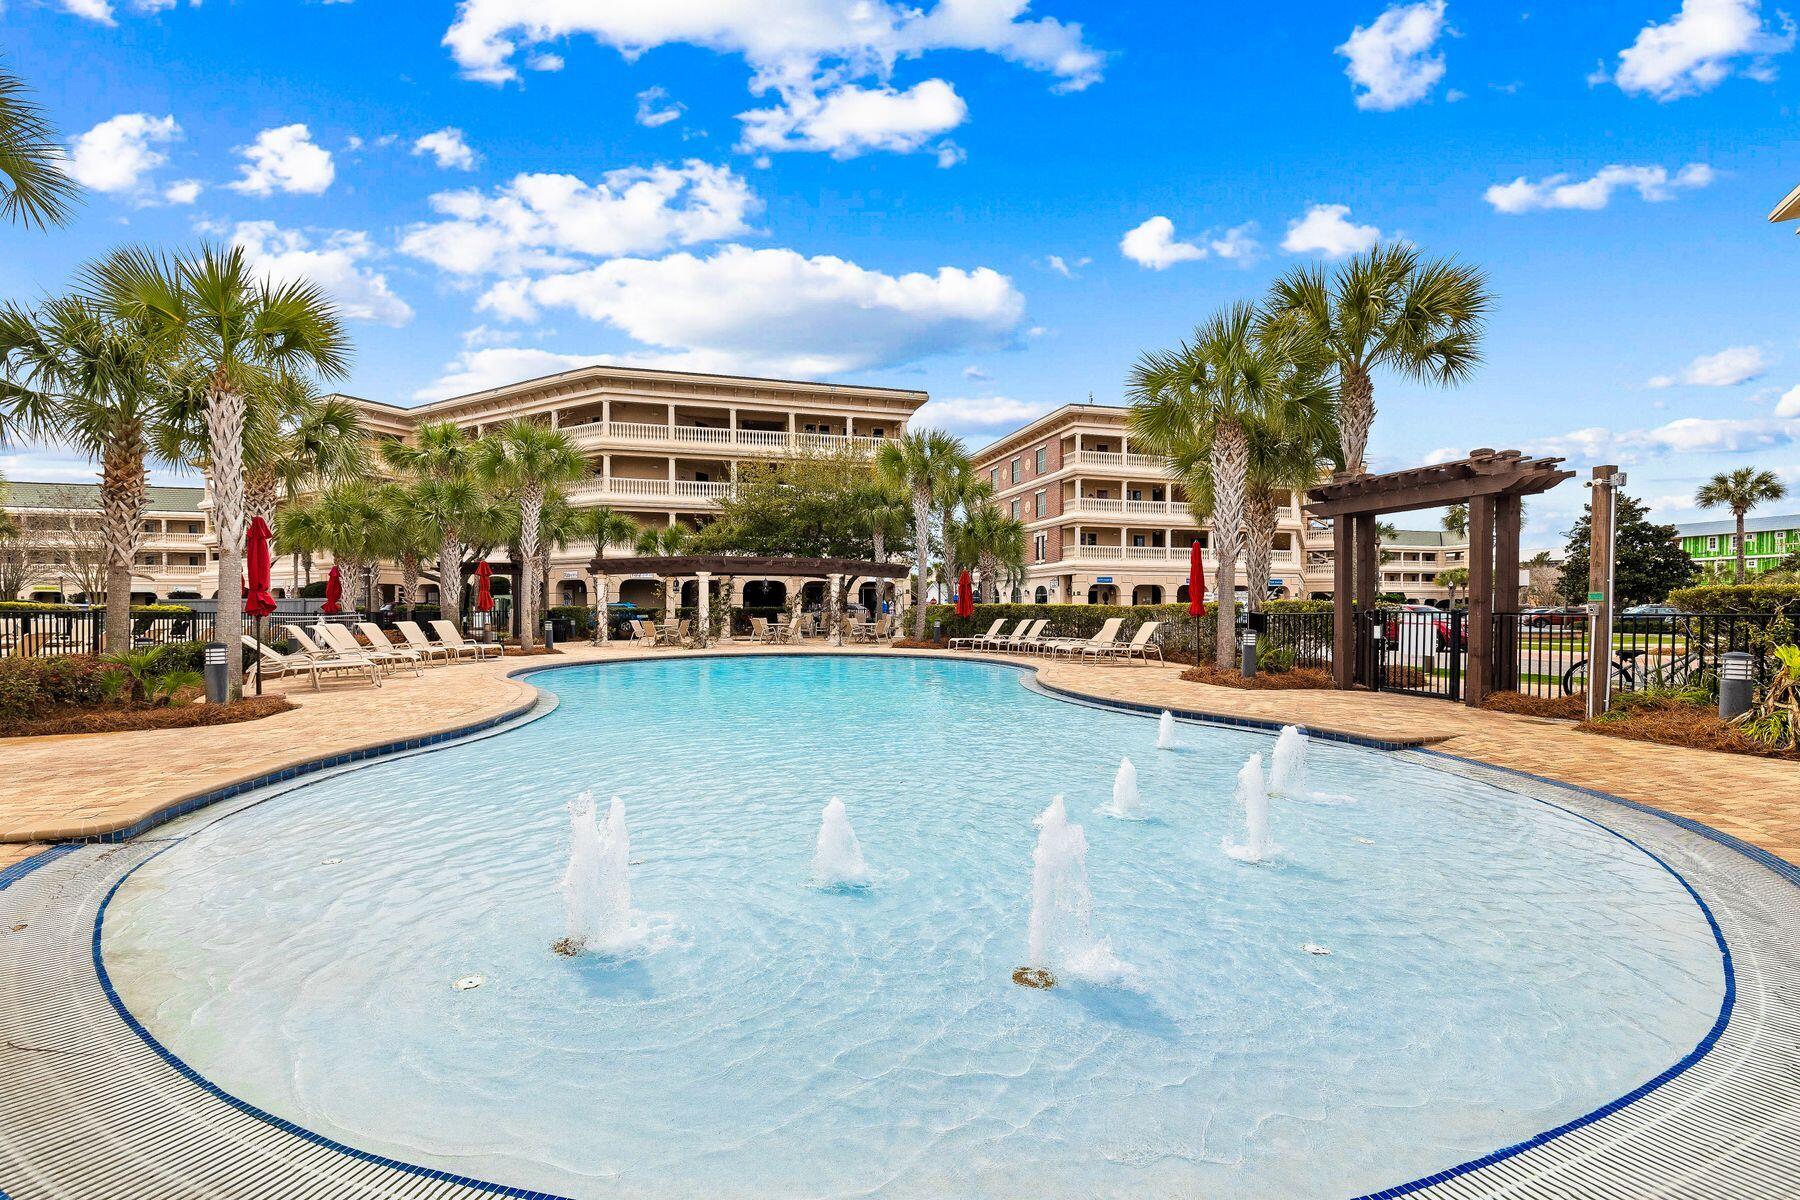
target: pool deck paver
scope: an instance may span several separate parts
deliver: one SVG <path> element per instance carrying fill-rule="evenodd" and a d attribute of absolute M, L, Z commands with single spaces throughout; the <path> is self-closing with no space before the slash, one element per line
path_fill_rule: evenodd
<path fill-rule="evenodd" d="M 565 646 L 559 656 L 469 663 L 388 677 L 383 687 L 330 681 L 316 694 L 298 680 L 270 684 L 297 702 L 297 709 L 261 721 L 190 729 L 0 740 L 0 869 L 36 850 L 32 843 L 90 838 L 129 827 L 190 797 L 308 760 L 474 725 L 528 707 L 535 694 L 528 682 L 506 677 L 521 668 L 645 657 L 645 652 L 617 643 L 607 647 Z M 1582 733 L 1568 723 L 1472 710 L 1446 702 L 1387 694 L 1316 691 L 1248 691 L 1184 682 L 1178 666 L 1119 665 L 1013 658 L 1038 667 L 1043 684 L 1095 697 L 1215 715 L 1286 723 L 1396 743 L 1412 744 L 1620 796 L 1706 824 L 1800 864 L 1800 769 L 1791 763 L 1661 746 Z M 720 649 L 736 653 L 766 653 L 776 649 L 735 644 Z M 871 648 L 852 646 L 840 652 L 867 653 Z"/>

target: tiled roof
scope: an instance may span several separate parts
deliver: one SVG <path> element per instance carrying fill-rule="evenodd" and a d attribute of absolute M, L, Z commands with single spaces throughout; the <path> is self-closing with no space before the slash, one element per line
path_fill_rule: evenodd
<path fill-rule="evenodd" d="M 72 497 L 82 507 L 99 508 L 99 489 L 98 484 L 9 481 L 5 485 L 3 507 L 8 509 L 35 508 L 39 509 L 64 507 Z M 197 487 L 152 486 L 147 489 L 148 497 L 147 511 L 160 512 L 199 513 L 204 489 Z"/>

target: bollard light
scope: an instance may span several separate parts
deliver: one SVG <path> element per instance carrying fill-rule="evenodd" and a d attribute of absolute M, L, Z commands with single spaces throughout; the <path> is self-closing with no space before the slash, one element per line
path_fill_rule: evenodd
<path fill-rule="evenodd" d="M 1243 633 L 1241 645 L 1241 671 L 1243 679 L 1253 678 L 1256 673 L 1256 656 L 1257 634 L 1254 629 L 1246 627 Z"/>
<path fill-rule="evenodd" d="M 1749 710 L 1752 704 L 1755 684 L 1754 671 L 1754 656 L 1744 651 L 1729 651 L 1721 656 L 1719 700 L 1719 714 L 1722 719 L 1729 721 Z"/>
<path fill-rule="evenodd" d="M 223 642 L 212 641 L 205 644 L 203 652 L 203 672 L 208 703 L 225 704 L 227 692 L 227 647 Z"/>

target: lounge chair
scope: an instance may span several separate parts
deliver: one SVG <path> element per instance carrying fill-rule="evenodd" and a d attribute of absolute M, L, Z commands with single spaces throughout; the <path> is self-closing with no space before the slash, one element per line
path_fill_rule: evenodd
<path fill-rule="evenodd" d="M 1048 623 L 1048 619 L 1025 620 L 1013 634 L 1000 636 L 989 643 L 990 648 L 1003 652 L 1012 652 L 1018 649 L 1031 638 L 1040 633 Z"/>
<path fill-rule="evenodd" d="M 340 623 L 329 622 L 318 627 L 327 649 L 335 651 L 341 656 L 363 655 L 391 669 L 400 664 L 410 662 L 415 668 L 416 673 L 422 673 L 421 657 L 413 652 L 400 650 L 389 643 L 386 649 L 378 646 L 365 646 L 357 641 L 350 629 Z"/>
<path fill-rule="evenodd" d="M 285 655 L 259 642 L 248 634 L 240 638 L 244 646 L 255 651 L 258 657 L 253 664 L 250 678 L 259 674 L 267 680 L 272 670 L 277 677 L 300 674 L 310 675 L 313 689 L 319 691 L 319 677 L 322 672 L 342 672 L 367 673 L 373 686 L 380 686 L 379 670 L 376 663 L 366 656 L 350 657 L 329 655 L 323 652 L 317 654 Z"/>
<path fill-rule="evenodd" d="M 1124 618 L 1114 617 L 1106 620 L 1099 631 L 1088 639 L 1074 638 L 1053 639 L 1047 647 L 1049 653 L 1081 653 L 1092 647 L 1109 646 L 1116 642 Z"/>
<path fill-rule="evenodd" d="M 498 645 L 468 641 L 463 635 L 450 621 L 441 618 L 432 620 L 431 624 L 441 642 L 454 648 L 472 648 L 478 661 L 491 655 L 496 657 L 502 653 Z"/>
<path fill-rule="evenodd" d="M 1160 661 L 1165 661 L 1160 641 L 1153 638 L 1154 631 L 1160 628 L 1161 622 L 1148 622 L 1141 626 L 1129 644 L 1121 648 L 1118 656 L 1128 659 L 1135 657 L 1140 658 L 1147 662 L 1150 653 L 1155 653 Z M 1152 632 L 1146 633 L 1146 628 Z"/>
<path fill-rule="evenodd" d="M 455 646 L 431 641 L 415 621 L 395 621 L 395 627 L 406 640 L 409 647 L 428 657 L 435 655 L 443 657 L 446 662 L 454 662 L 465 654 L 473 655 L 476 651 L 474 646 Z"/>
<path fill-rule="evenodd" d="M 1150 640 L 1161 623 L 1156 621 L 1146 621 L 1139 626 L 1130 642 L 1122 644 L 1116 643 L 1104 645 L 1084 647 L 1081 651 L 1084 657 L 1088 656 L 1110 659 L 1129 658 L 1135 654 L 1144 653 L 1152 646 Z M 1157 648 L 1160 657 L 1160 647 Z"/>
<path fill-rule="evenodd" d="M 366 621 L 357 623 L 356 629 L 376 652 L 387 653 L 399 656 L 401 661 L 411 660 L 419 666 L 430 660 L 426 652 L 413 647 L 396 645 L 380 627 L 373 622 Z"/>
<path fill-rule="evenodd" d="M 993 621 L 985 633 L 976 635 L 950 639 L 949 648 L 954 650 L 961 646 L 972 649 L 977 647 L 987 639 L 998 636 L 1007 622 L 1004 618 Z"/>
<path fill-rule="evenodd" d="M 1009 649 L 1013 652 L 1020 653 L 1044 652 L 1056 638 L 1047 635 L 1046 631 L 1050 622 L 1046 619 L 1035 623 L 1034 627 L 1018 638 Z"/>

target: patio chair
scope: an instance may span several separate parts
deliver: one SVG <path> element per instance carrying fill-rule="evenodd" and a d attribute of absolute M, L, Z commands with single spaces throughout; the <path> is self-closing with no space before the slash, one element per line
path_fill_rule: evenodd
<path fill-rule="evenodd" d="M 247 635 L 240 638 L 244 646 L 256 652 L 257 657 L 247 678 L 254 679 L 259 673 L 265 680 L 274 672 L 275 677 L 302 674 L 310 675 L 313 690 L 319 690 L 319 677 L 322 672 L 342 672 L 367 673 L 373 686 L 380 687 L 379 671 L 376 663 L 365 655 L 354 658 L 344 656 L 334 657 L 323 654 L 285 655 Z"/>
<path fill-rule="evenodd" d="M 1050 621 L 1046 619 L 1037 623 L 1037 627 L 1018 638 L 1011 648 L 1014 653 L 1044 653 L 1057 638 L 1046 634 Z"/>
<path fill-rule="evenodd" d="M 427 656 L 440 655 L 447 662 L 454 662 L 466 655 L 474 656 L 477 649 L 473 646 L 457 646 L 431 641 L 416 622 L 407 620 L 395 621 L 395 626 L 410 647 Z"/>
<path fill-rule="evenodd" d="M 499 646 L 486 643 L 474 642 L 465 639 L 462 633 L 449 620 L 439 618 L 431 621 L 432 627 L 441 642 L 454 648 L 474 649 L 477 661 L 490 656 L 499 656 L 502 650 Z"/>
<path fill-rule="evenodd" d="M 399 661 L 411 661 L 415 663 L 416 670 L 429 660 L 427 654 L 413 647 L 396 645 L 378 625 L 371 621 L 357 622 L 356 629 L 376 652 L 389 653 L 398 657 Z"/>
<path fill-rule="evenodd" d="M 1006 624 L 1006 619 L 996 619 L 984 633 L 971 636 L 950 639 L 949 648 L 954 650 L 961 646 L 972 649 L 976 647 L 985 640 L 999 635 Z"/>
<path fill-rule="evenodd" d="M 650 621 L 643 619 L 631 619 L 626 623 L 631 635 L 630 641 L 633 645 L 653 647 L 658 643 L 658 637 L 655 625 Z"/>
<path fill-rule="evenodd" d="M 1155 648 L 1160 658 L 1160 646 L 1152 647 L 1151 640 L 1160 624 L 1156 621 L 1146 621 L 1140 625 L 1128 643 L 1083 647 L 1081 651 L 1084 657 L 1091 656 L 1096 658 L 1121 659 L 1147 653 L 1149 649 Z"/>
<path fill-rule="evenodd" d="M 1122 626 L 1123 618 L 1113 617 L 1106 620 L 1099 631 L 1088 639 L 1072 638 L 1054 639 L 1049 643 L 1048 653 L 1082 653 L 1091 647 L 1108 646 L 1116 642 L 1118 633 Z"/>
<path fill-rule="evenodd" d="M 1048 619 L 1022 621 L 1019 628 L 1011 634 L 994 639 L 989 645 L 992 649 L 1002 652 L 1012 652 L 1018 650 L 1027 640 L 1040 633 L 1048 623 Z"/>
<path fill-rule="evenodd" d="M 390 669 L 402 663 L 412 663 L 416 673 L 422 673 L 421 657 L 413 652 L 400 650 L 389 643 L 386 649 L 376 645 L 365 646 L 357 641 L 355 636 L 348 627 L 336 622 L 328 622 L 318 628 L 327 649 L 337 652 L 340 656 L 363 655 Z"/>

